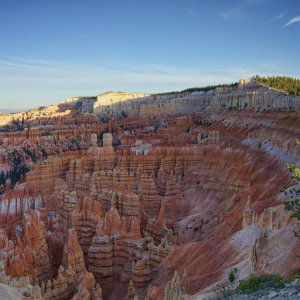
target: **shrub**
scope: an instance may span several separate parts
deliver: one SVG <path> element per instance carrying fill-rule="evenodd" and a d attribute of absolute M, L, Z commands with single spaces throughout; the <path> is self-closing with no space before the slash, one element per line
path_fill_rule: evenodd
<path fill-rule="evenodd" d="M 8 178 L 10 178 L 12 188 L 14 188 L 15 184 L 20 180 L 22 176 L 26 174 L 29 170 L 25 163 L 24 158 L 15 148 L 13 151 L 9 153 L 9 159 L 11 167 L 11 168 L 7 177 Z"/>
<path fill-rule="evenodd" d="M 100 117 L 100 121 L 103 123 L 108 123 L 109 121 L 109 117 L 105 114 L 103 113 Z"/>
<path fill-rule="evenodd" d="M 257 276 L 251 275 L 248 279 L 240 281 L 240 282 L 237 288 L 237 292 L 241 294 L 247 294 L 255 292 L 260 289 L 266 288 L 269 287 L 280 288 L 284 286 L 284 282 L 283 278 L 277 275 L 269 275 Z"/>
<path fill-rule="evenodd" d="M 289 280 L 290 282 L 296 280 L 300 280 L 300 269 L 298 270 L 292 274 L 289 278 Z"/>
<path fill-rule="evenodd" d="M 232 284 L 233 283 L 235 279 L 234 270 L 231 270 L 228 276 L 229 282 Z"/>
<path fill-rule="evenodd" d="M 281 276 L 280 279 L 279 277 L 277 281 L 274 285 L 274 288 L 279 289 L 284 287 L 285 285 L 285 281 Z"/>

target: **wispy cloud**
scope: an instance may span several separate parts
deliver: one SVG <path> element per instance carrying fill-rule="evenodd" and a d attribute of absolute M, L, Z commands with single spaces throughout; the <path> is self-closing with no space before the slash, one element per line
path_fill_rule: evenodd
<path fill-rule="evenodd" d="M 171 83 L 184 82 L 193 82 L 201 80 L 205 83 L 211 80 L 222 80 L 222 78 L 213 78 L 206 74 L 190 69 L 178 67 L 170 65 L 152 64 L 144 64 L 144 65 L 116 63 L 108 67 L 84 64 L 75 64 L 56 61 L 40 60 L 0 59 L 0 78 L 5 79 L 12 79 L 35 80 L 39 82 L 45 80 L 51 80 L 58 83 L 65 83 L 66 81 L 83 82 L 98 82 L 101 88 L 101 83 L 108 81 L 115 82 L 115 80 L 120 80 L 128 82 L 132 83 L 153 81 L 153 83 L 166 82 Z"/>
<path fill-rule="evenodd" d="M 274 17 L 274 19 L 278 20 L 282 19 L 285 15 L 285 13 L 280 13 L 280 14 Z"/>
<path fill-rule="evenodd" d="M 51 103 L 56 103 L 69 96 L 84 95 L 95 95 L 109 90 L 120 91 L 137 91 L 154 92 L 178 90 L 193 86 L 209 85 L 210 84 L 231 82 L 239 79 L 227 74 L 212 74 L 208 71 L 178 67 L 178 66 L 155 64 L 132 64 L 116 63 L 106 66 L 83 64 L 69 63 L 57 61 L 45 60 L 13 59 L 0 59 L 0 102 L 2 107 L 14 108 L 19 106 L 26 107 L 45 105 Z"/>
<path fill-rule="evenodd" d="M 262 70 L 269 72 L 275 71 L 279 71 L 280 69 L 280 68 L 277 64 L 271 63 L 260 63 L 259 66 L 260 66 Z"/>
<path fill-rule="evenodd" d="M 293 18 L 284 25 L 285 26 L 289 26 L 296 23 L 300 22 L 300 15 L 298 16 L 297 16 Z"/>
<path fill-rule="evenodd" d="M 242 78 L 248 78 L 253 75 L 258 74 L 262 75 L 281 74 L 280 63 L 268 62 L 248 62 L 247 64 L 233 65 L 212 66 L 208 69 L 186 68 L 172 65 L 156 64 L 115 63 L 108 65 L 95 65 L 46 60 L 22 59 L 0 59 L 0 106 L 6 108 L 31 107 L 57 103 L 67 97 L 85 95 L 95 95 L 109 90 L 122 91 L 160 92 L 178 90 L 194 86 L 202 86 L 220 83 L 229 83 L 234 82 Z"/>
<path fill-rule="evenodd" d="M 248 78 L 250 77 L 258 74 L 264 76 L 269 76 L 275 74 L 282 74 L 282 67 L 281 69 L 282 62 L 278 62 L 274 63 L 274 62 L 251 61 L 250 61 L 246 64 L 234 65 L 220 65 L 215 67 L 213 70 L 219 74 L 235 74 L 235 77 L 236 75 L 238 79 L 244 78 Z"/>
<path fill-rule="evenodd" d="M 273 22 L 283 21 L 281 20 L 285 17 L 286 13 L 281 13 L 273 17 L 266 21 L 266 24 L 275 23 Z"/>
<path fill-rule="evenodd" d="M 225 19 L 229 20 L 239 18 L 241 18 L 245 16 L 245 13 L 242 6 L 241 6 L 231 9 L 227 10 L 220 13 L 220 16 Z"/>

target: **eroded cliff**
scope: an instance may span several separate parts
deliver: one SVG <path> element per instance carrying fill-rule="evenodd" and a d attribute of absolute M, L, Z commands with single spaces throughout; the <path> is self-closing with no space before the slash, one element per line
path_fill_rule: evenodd
<path fill-rule="evenodd" d="M 295 185 L 284 165 L 289 162 L 299 163 L 300 151 L 293 143 L 300 135 L 299 98 L 249 82 L 241 82 L 238 86 L 201 93 L 190 93 L 156 96 L 135 93 L 109 94 L 96 98 L 73 98 L 55 107 L 36 110 L 31 115 L 6 115 L 1 121 L 7 127 L 0 135 L 0 167 L 8 177 L 1 191 L 0 220 L 0 277 L 1 289 L 10 289 L 21 298 L 30 299 L 178 299 L 216 292 L 220 283 L 225 282 L 231 269 L 237 268 L 237 279 L 242 279 L 253 273 L 274 273 L 286 276 L 300 266 L 296 257 L 299 252 L 299 240 L 292 235 L 299 225 L 283 209 L 281 188 Z M 23 116 L 25 127 L 15 128 L 22 120 L 11 122 Z M 10 175 L 19 170 L 26 170 L 16 179 Z M 19 164 L 13 163 L 17 156 Z"/>

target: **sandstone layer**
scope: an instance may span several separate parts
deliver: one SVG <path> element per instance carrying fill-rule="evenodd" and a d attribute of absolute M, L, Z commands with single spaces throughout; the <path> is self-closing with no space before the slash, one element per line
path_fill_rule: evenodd
<path fill-rule="evenodd" d="M 254 81 L 241 81 L 238 86 L 203 92 L 150 95 L 139 93 L 109 93 L 93 97 L 77 97 L 68 99 L 56 106 L 37 109 L 24 113 L 0 116 L 0 166 L 5 178 L 0 190 L 0 291 L 15 294 L 16 299 L 165 299 L 194 299 L 216 295 L 221 284 L 225 284 L 231 269 L 237 268 L 236 276 L 239 281 L 250 275 L 271 273 L 287 276 L 300 267 L 298 256 L 300 249 L 299 239 L 295 238 L 293 233 L 300 225 L 285 211 L 282 203 L 286 196 L 281 191 L 283 187 L 298 188 L 286 168 L 286 163 L 300 164 L 300 149 L 294 142 L 300 135 L 300 98 L 262 86 Z"/>

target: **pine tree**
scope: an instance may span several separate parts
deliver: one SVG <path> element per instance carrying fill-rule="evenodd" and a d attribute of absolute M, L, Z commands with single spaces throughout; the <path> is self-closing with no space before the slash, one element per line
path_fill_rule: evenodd
<path fill-rule="evenodd" d="M 253 79 L 260 83 L 269 87 L 272 88 L 278 89 L 294 95 L 300 96 L 300 79 L 290 77 L 286 76 L 278 76 L 262 77 L 258 75 L 257 75 L 253 77 Z"/>

